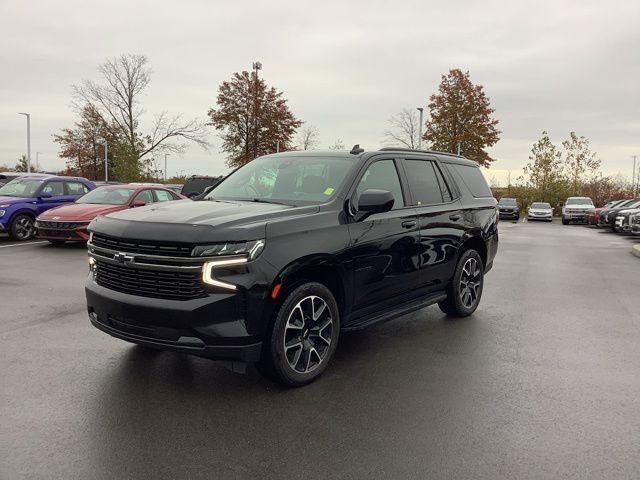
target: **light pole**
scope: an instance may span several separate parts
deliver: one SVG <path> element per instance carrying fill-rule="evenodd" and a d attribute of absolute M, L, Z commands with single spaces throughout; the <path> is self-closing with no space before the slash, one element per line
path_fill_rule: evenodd
<path fill-rule="evenodd" d="M 638 156 L 634 155 L 632 156 L 633 160 L 632 181 L 632 196 L 634 196 L 635 198 L 636 190 L 636 161 L 637 157 Z M 640 172 L 638 172 L 638 183 L 640 183 Z"/>
<path fill-rule="evenodd" d="M 38 169 L 39 167 L 39 153 L 42 153 L 40 152 L 36 152 L 36 163 L 35 168 Z"/>
<path fill-rule="evenodd" d="M 422 135 L 423 115 L 423 107 L 417 107 L 417 109 L 420 113 L 419 114 L 419 130 L 418 149 L 421 150 L 422 148 Z"/>
<path fill-rule="evenodd" d="M 108 183 L 108 146 L 107 141 L 108 140 L 104 139 L 100 142 L 104 147 L 104 159 L 105 179 L 105 183 Z"/>
<path fill-rule="evenodd" d="M 164 153 L 164 177 L 165 183 L 167 180 L 167 156 L 171 154 Z"/>
<path fill-rule="evenodd" d="M 21 112 L 18 114 L 26 116 L 27 124 L 27 173 L 31 173 L 31 166 L 30 135 L 30 114 L 28 113 Z"/>

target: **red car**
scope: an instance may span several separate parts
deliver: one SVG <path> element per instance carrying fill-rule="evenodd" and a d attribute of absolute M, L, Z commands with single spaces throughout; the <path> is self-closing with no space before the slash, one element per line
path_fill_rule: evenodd
<path fill-rule="evenodd" d="M 89 237 L 87 226 L 95 217 L 130 208 L 142 206 L 151 203 L 184 199 L 187 198 L 167 188 L 157 185 L 124 184 L 99 187 L 76 200 L 76 202 L 49 210 L 40 215 L 36 220 L 37 238 L 46 239 L 57 247 L 67 242 L 86 242 Z"/>

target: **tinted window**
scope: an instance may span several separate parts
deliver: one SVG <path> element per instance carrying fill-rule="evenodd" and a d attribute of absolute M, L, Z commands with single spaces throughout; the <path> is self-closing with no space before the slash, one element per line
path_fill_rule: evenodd
<path fill-rule="evenodd" d="M 482 173 L 478 167 L 455 164 L 450 164 L 459 175 L 467 187 L 474 197 L 492 197 L 492 194 Z"/>
<path fill-rule="evenodd" d="M 154 192 L 156 196 L 157 201 L 160 202 L 170 201 L 175 200 L 175 199 L 171 193 L 165 190 L 161 190 L 157 189 Z"/>
<path fill-rule="evenodd" d="M 141 192 L 135 197 L 134 201 L 143 201 L 147 203 L 153 203 L 153 196 L 151 190 L 145 190 Z"/>
<path fill-rule="evenodd" d="M 52 195 L 53 196 L 61 196 L 65 195 L 63 182 L 48 182 L 44 187 L 42 191 L 42 193 L 48 193 Z"/>
<path fill-rule="evenodd" d="M 587 197 L 575 197 L 567 199 L 566 205 L 577 205 L 590 204 L 592 205 L 593 203 L 591 199 Z"/>
<path fill-rule="evenodd" d="M 514 198 L 501 198 L 498 203 L 499 205 L 504 206 L 517 206 L 517 200 Z"/>
<path fill-rule="evenodd" d="M 368 189 L 386 190 L 391 192 L 394 197 L 394 202 L 393 209 L 401 208 L 405 205 L 400 182 L 396 169 L 395 164 L 393 160 L 382 160 L 374 163 L 369 166 L 360 180 L 356 192 L 356 198 L 363 192 Z"/>
<path fill-rule="evenodd" d="M 430 205 L 442 203 L 443 199 L 441 191 L 440 183 L 438 179 L 432 162 L 423 160 L 405 160 L 405 168 L 410 192 L 415 205 Z"/>
<path fill-rule="evenodd" d="M 70 195 L 83 195 L 89 192 L 89 188 L 85 186 L 85 185 L 79 182 L 67 182 L 67 187 L 69 196 Z"/>

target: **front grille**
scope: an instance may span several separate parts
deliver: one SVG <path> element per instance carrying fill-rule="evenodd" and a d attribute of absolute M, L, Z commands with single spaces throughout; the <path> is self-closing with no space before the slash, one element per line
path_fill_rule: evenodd
<path fill-rule="evenodd" d="M 632 224 L 636 225 L 640 225 L 640 215 L 632 217 L 631 222 Z"/>
<path fill-rule="evenodd" d="M 97 260 L 95 266 L 95 280 L 98 285 L 123 293 L 140 296 L 176 300 L 187 300 L 205 297 L 207 294 L 201 281 L 199 272 L 185 272 L 143 269 L 126 266 L 119 266 Z"/>
<path fill-rule="evenodd" d="M 119 252 L 144 254 L 160 256 L 179 257 L 190 257 L 193 246 L 188 244 L 175 242 L 176 243 L 119 239 L 102 235 L 94 234 L 92 242 L 96 247 L 100 247 L 118 251 Z"/>
<path fill-rule="evenodd" d="M 48 229 L 38 228 L 38 233 L 43 236 L 50 237 L 71 238 L 75 238 L 82 239 L 75 230 L 52 230 Z"/>
<path fill-rule="evenodd" d="M 80 227 L 84 227 L 88 226 L 89 222 L 68 222 L 46 221 L 37 221 L 37 228 L 64 229 L 75 229 Z"/>

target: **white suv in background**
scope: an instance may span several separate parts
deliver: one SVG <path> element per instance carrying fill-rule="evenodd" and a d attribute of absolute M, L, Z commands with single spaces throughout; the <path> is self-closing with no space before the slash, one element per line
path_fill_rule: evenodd
<path fill-rule="evenodd" d="M 583 223 L 587 222 L 587 217 L 589 213 L 595 210 L 595 207 L 590 197 L 569 197 L 566 201 L 562 209 L 562 221 L 563 225 L 568 225 L 571 221 Z"/>

